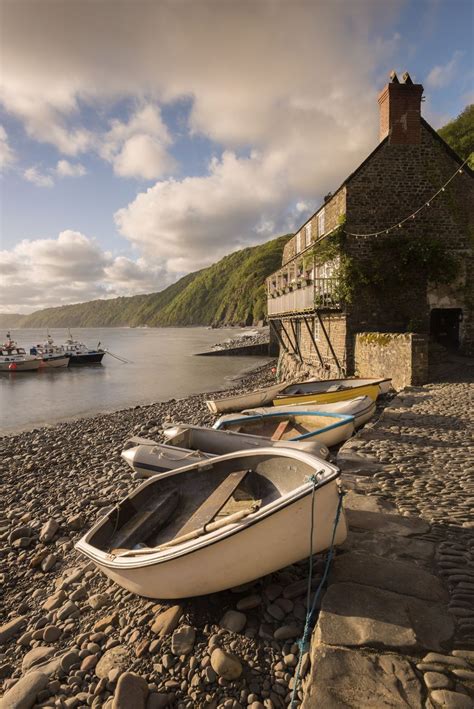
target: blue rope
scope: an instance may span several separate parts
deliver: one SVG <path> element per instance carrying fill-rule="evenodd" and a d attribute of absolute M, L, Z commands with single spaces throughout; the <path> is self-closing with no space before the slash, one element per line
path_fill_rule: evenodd
<path fill-rule="evenodd" d="M 310 645 L 309 640 L 313 616 L 315 611 L 317 602 L 328 575 L 334 553 L 334 542 L 336 531 L 339 521 L 344 493 L 340 489 L 337 508 L 333 526 L 331 541 L 326 560 L 325 566 L 321 580 L 315 592 L 312 603 L 310 608 L 312 578 L 313 570 L 313 542 L 314 520 L 314 499 L 317 483 L 317 479 L 314 475 L 309 478 L 313 483 L 311 502 L 311 517 L 310 548 L 307 595 L 307 611 L 302 639 L 298 642 L 299 650 L 299 659 L 295 675 L 295 679 L 291 701 L 290 709 L 294 709 L 300 678 L 301 667 L 303 654 L 308 651 Z"/>

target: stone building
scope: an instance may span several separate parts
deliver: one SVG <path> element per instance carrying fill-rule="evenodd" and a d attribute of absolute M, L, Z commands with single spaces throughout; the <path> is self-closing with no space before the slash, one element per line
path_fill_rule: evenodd
<path fill-rule="evenodd" d="M 348 374 L 394 376 L 399 387 L 409 383 L 421 383 L 427 372 L 429 342 L 467 354 L 474 354 L 474 173 L 421 116 L 422 85 L 413 83 L 407 73 L 400 82 L 393 72 L 390 80 L 378 97 L 380 116 L 380 141 L 376 148 L 300 228 L 285 246 L 282 267 L 267 279 L 268 315 L 273 336 L 280 344 L 280 371 L 283 376 L 306 373 L 325 378 Z"/>

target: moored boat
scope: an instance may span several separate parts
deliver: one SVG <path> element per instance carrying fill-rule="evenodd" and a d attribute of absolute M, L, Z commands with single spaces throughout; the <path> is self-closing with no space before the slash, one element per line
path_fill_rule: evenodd
<path fill-rule="evenodd" d="M 8 331 L 6 341 L 1 345 L 0 354 L 0 371 L 5 372 L 15 372 L 34 371 L 39 369 L 42 363 L 41 358 L 27 354 L 24 348 L 18 346 L 16 342 L 12 340 Z"/>
<path fill-rule="evenodd" d="M 269 438 L 273 441 L 279 441 L 285 445 L 291 442 L 296 442 L 308 440 L 315 440 L 329 447 L 336 445 L 348 439 L 354 432 L 354 417 L 349 415 L 334 413 L 324 413 L 306 410 L 293 412 L 289 409 L 275 413 L 250 415 L 223 421 L 216 426 L 216 430 L 223 430 L 234 431 Z"/>
<path fill-rule="evenodd" d="M 286 383 L 279 383 L 247 393 L 224 397 L 219 399 L 205 400 L 210 411 L 215 414 L 220 413 L 239 411 L 245 408 L 257 407 L 271 404 L 276 395 L 286 386 Z"/>
<path fill-rule="evenodd" d="M 234 420 L 242 415 L 252 415 L 278 413 L 285 411 L 292 411 L 290 412 L 302 411 L 345 414 L 354 416 L 354 424 L 356 429 L 368 421 L 374 414 L 376 410 L 376 404 L 374 400 L 367 396 L 360 396 L 353 399 L 329 404 L 316 403 L 314 404 L 298 404 L 282 406 L 274 406 L 245 409 L 241 413 L 226 414 L 221 417 L 215 422 L 214 427 L 218 428 L 220 423 L 224 421 Z"/>
<path fill-rule="evenodd" d="M 380 394 L 385 393 L 389 390 L 391 379 L 363 379 L 353 378 L 351 379 L 343 379 L 300 382 L 285 386 L 274 398 L 273 402 L 275 406 L 280 405 L 284 406 L 296 404 L 313 403 L 332 403 L 352 399 L 357 396 L 365 395 L 376 401 Z"/>
<path fill-rule="evenodd" d="M 317 457 L 325 459 L 329 454 L 327 446 L 317 440 L 289 441 L 276 441 L 256 435 L 196 426 L 185 424 L 179 424 L 164 431 L 168 439 L 168 444 L 161 444 L 147 439 L 133 438 L 126 442 L 126 448 L 121 454 L 123 459 L 142 477 L 148 477 L 168 470 L 177 468 L 228 453 L 265 447 L 287 447 L 306 451 Z"/>
<path fill-rule="evenodd" d="M 30 348 L 30 354 L 35 355 L 41 358 L 43 367 L 54 368 L 68 367 L 70 359 L 63 346 L 59 346 L 55 344 L 53 338 L 48 334 L 46 342 L 42 344 L 37 344 Z"/>
<path fill-rule="evenodd" d="M 213 593 L 248 582 L 308 557 L 311 542 L 313 554 L 326 550 L 333 542 L 342 543 L 347 535 L 344 515 L 337 516 L 339 505 L 338 480 L 340 473 L 336 467 L 303 451 L 286 449 L 264 448 L 257 450 L 232 453 L 155 476 L 144 482 L 97 522 L 75 547 L 94 562 L 105 575 L 129 591 L 151 598 L 181 598 Z"/>
<path fill-rule="evenodd" d="M 64 345 L 65 352 L 70 358 L 70 365 L 72 366 L 88 364 L 97 364 L 101 363 L 106 351 L 100 348 L 100 342 L 96 349 L 89 348 L 87 345 L 74 339 L 69 330 L 69 336 Z"/>

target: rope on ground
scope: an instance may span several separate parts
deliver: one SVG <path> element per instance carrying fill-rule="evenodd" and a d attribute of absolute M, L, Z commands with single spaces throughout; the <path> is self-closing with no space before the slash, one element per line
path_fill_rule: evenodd
<path fill-rule="evenodd" d="M 294 684 L 290 707 L 292 709 L 296 706 L 298 688 L 300 676 L 303 654 L 309 650 L 309 640 L 311 629 L 312 621 L 317 602 L 328 575 L 334 552 L 334 540 L 342 508 L 342 503 L 344 492 L 340 489 L 338 493 L 339 497 L 333 527 L 330 546 L 327 554 L 325 566 L 321 580 L 314 594 L 312 602 L 310 606 L 311 596 L 311 590 L 313 570 L 313 543 L 314 521 L 314 505 L 315 493 L 317 485 L 317 475 L 312 475 L 309 479 L 313 484 L 311 503 L 311 516 L 310 533 L 309 556 L 308 584 L 307 591 L 307 610 L 303 634 L 301 639 L 298 643 L 299 647 L 299 658 L 294 679 Z"/>

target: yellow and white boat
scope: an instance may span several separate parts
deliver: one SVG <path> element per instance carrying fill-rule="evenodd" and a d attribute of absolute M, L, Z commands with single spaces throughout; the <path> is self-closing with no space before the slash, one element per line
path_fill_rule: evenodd
<path fill-rule="evenodd" d="M 390 389 L 391 379 L 363 379 L 353 378 L 351 379 L 343 379 L 301 382 L 289 385 L 282 389 L 272 401 L 275 406 L 284 406 L 309 402 L 330 403 L 352 399 L 358 396 L 367 396 L 375 401 L 381 393 L 385 393 Z"/>

